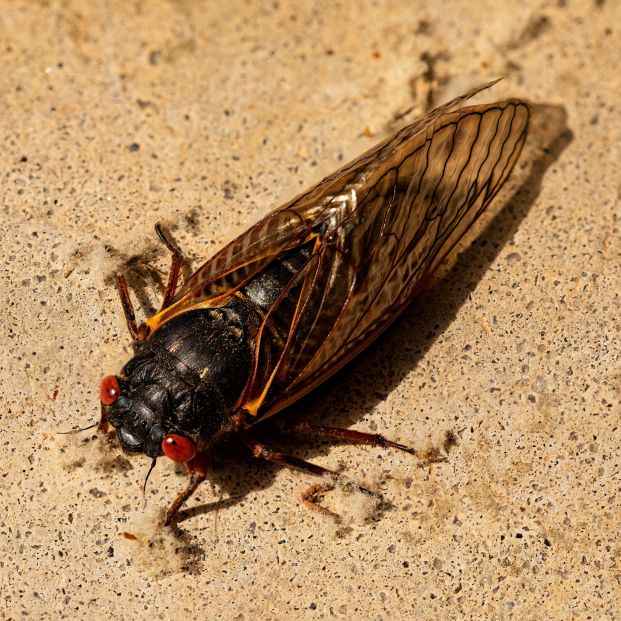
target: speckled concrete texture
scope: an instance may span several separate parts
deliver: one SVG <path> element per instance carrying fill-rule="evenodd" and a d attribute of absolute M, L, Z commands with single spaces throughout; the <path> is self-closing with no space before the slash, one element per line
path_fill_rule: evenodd
<path fill-rule="evenodd" d="M 5 619 L 617 619 L 621 618 L 621 459 L 620 268 L 621 6 L 614 0 L 279 2 L 107 1 L 4 1 L 0 9 L 0 87 L 2 299 L 0 382 L 0 618 Z M 294 408 L 296 415 L 318 422 L 377 431 L 420 449 L 447 448 L 447 462 L 424 467 L 409 455 L 374 448 L 295 441 L 288 445 L 294 454 L 346 473 L 383 494 L 388 504 L 376 512 L 359 495 L 336 489 L 324 501 L 345 517 L 340 527 L 301 506 L 299 495 L 312 481 L 306 475 L 253 461 L 233 445 L 189 506 L 197 507 L 175 532 L 156 529 L 156 518 L 185 480 L 161 459 L 147 484 L 147 508 L 143 512 L 142 487 L 149 460 L 123 457 L 115 443 L 96 438 L 92 431 L 62 437 L 56 433 L 97 421 L 99 378 L 120 368 L 131 346 L 110 276 L 120 268 L 128 273 L 143 314 L 156 306 L 168 258 L 154 237 L 153 223 L 165 222 L 195 267 L 230 235 L 376 142 L 387 130 L 444 100 L 502 74 L 505 79 L 478 99 L 488 101 L 516 95 L 534 103 L 533 131 L 515 175 L 484 222 L 476 241 L 447 264 L 392 329 L 337 377 Z"/>

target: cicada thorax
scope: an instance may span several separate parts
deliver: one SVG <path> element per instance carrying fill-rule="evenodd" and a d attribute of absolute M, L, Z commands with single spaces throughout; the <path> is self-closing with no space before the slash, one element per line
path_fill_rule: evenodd
<path fill-rule="evenodd" d="M 128 452 L 141 452 L 153 457 L 161 456 L 163 439 L 172 434 L 190 438 L 200 450 L 222 431 L 231 428 L 231 418 L 243 402 L 256 396 L 248 392 L 248 386 L 269 386 L 272 351 L 281 350 L 295 315 L 300 284 L 290 287 L 293 278 L 310 258 L 312 251 L 312 241 L 286 253 L 234 294 L 230 295 L 220 307 L 191 309 L 177 315 L 163 324 L 145 340 L 135 344 L 135 355 L 124 367 L 120 376 L 118 392 L 108 405 L 108 419 L 117 430 L 122 447 Z M 278 301 L 278 313 L 270 313 Z M 259 357 L 263 363 L 259 368 L 256 363 Z"/>

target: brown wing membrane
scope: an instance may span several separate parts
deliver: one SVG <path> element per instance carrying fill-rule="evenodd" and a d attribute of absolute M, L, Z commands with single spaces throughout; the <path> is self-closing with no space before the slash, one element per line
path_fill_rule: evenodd
<path fill-rule="evenodd" d="M 278 209 L 226 246 L 192 276 L 168 309 L 148 320 L 153 329 L 178 313 L 199 305 L 216 305 L 286 251 L 314 241 L 311 259 L 293 278 L 266 316 L 260 338 L 268 338 L 271 323 L 288 326 L 288 333 L 275 355 L 262 357 L 262 347 L 257 347 L 254 378 L 269 378 L 250 382 L 240 405 L 260 418 L 273 414 L 303 395 L 344 365 L 396 318 L 431 273 L 491 200 L 514 167 L 526 136 L 529 113 L 527 105 L 516 100 L 452 110 L 461 102 L 492 84 L 488 84 L 448 103 L 400 131 L 294 200 Z"/>
<path fill-rule="evenodd" d="M 275 210 L 220 250 L 193 274 L 166 309 L 148 319 L 147 324 L 152 331 L 179 313 L 198 306 L 216 305 L 226 295 L 263 270 L 268 264 L 287 250 L 307 242 L 313 228 L 328 220 L 333 226 L 338 218 L 347 218 L 349 214 L 348 196 L 344 196 L 361 171 L 379 157 L 389 158 L 392 151 L 402 142 L 431 125 L 436 118 L 481 91 L 495 84 L 497 80 L 475 88 L 432 111 L 424 117 L 405 127 L 352 162 L 334 173 L 312 188 Z"/>
<path fill-rule="evenodd" d="M 236 290 L 284 252 L 307 241 L 312 233 L 310 226 L 295 211 L 278 208 L 239 237 L 229 243 L 193 274 L 174 298 L 167 308 L 147 320 L 147 325 L 154 330 L 179 313 L 202 305 L 213 306 Z"/>
<path fill-rule="evenodd" d="M 264 416 L 275 413 L 314 387 L 352 358 L 391 323 L 415 294 L 426 276 L 432 272 L 487 205 L 503 183 L 517 160 L 526 136 L 529 113 L 526 105 L 517 101 L 507 101 L 487 106 L 477 106 L 442 115 L 419 133 L 397 141 L 389 157 L 369 162 L 349 187 L 351 216 L 323 238 L 318 254 L 324 259 L 313 278 L 320 286 L 308 292 L 312 298 L 304 317 L 299 319 L 287 344 L 286 369 L 280 369 L 264 404 Z"/>

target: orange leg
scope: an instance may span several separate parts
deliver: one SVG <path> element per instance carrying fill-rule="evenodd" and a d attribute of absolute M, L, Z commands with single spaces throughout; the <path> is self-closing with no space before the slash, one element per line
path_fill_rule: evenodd
<path fill-rule="evenodd" d="M 156 223 L 155 228 L 157 235 L 171 253 L 171 265 L 169 273 L 168 280 L 161 307 L 160 312 L 169 306 L 175 295 L 184 259 L 183 255 L 179 249 L 171 243 L 164 233 L 159 223 Z"/>
<path fill-rule="evenodd" d="M 175 295 L 184 259 L 183 255 L 180 250 L 175 247 L 166 236 L 158 222 L 155 226 L 157 235 L 171 253 L 171 264 L 166 287 L 160 309 L 160 312 L 169 306 Z M 149 334 L 149 330 L 145 324 L 137 325 L 134 308 L 132 304 L 126 279 L 123 275 L 117 275 L 117 290 L 119 294 L 128 329 L 133 340 L 136 341 L 145 341 Z"/>
<path fill-rule="evenodd" d="M 194 493 L 199 486 L 207 477 L 209 461 L 206 454 L 199 453 L 191 460 L 185 464 L 190 474 L 190 479 L 188 484 L 184 490 L 177 496 L 167 511 L 164 523 L 166 527 L 177 520 L 179 511 L 183 505 Z"/>
<path fill-rule="evenodd" d="M 446 461 L 446 457 L 439 454 L 437 450 L 433 449 L 420 453 L 413 448 L 390 440 L 379 434 L 368 433 L 350 429 L 346 429 L 326 426 L 318 426 L 303 422 L 288 424 L 284 421 L 279 421 L 278 428 L 281 433 L 297 433 L 310 435 L 312 434 L 318 437 L 390 448 L 395 448 L 420 458 L 420 459 L 429 463 L 441 463 Z"/>
<path fill-rule="evenodd" d="M 331 439 L 340 440 L 376 446 L 395 448 L 416 456 L 417 454 L 416 450 L 410 447 L 392 441 L 379 434 L 373 434 L 350 429 L 346 429 L 334 427 L 313 425 L 305 422 L 290 424 L 282 421 L 279 425 L 279 430 L 284 433 L 293 433 L 310 434 Z"/>
<path fill-rule="evenodd" d="M 334 484 L 338 482 L 344 483 L 346 487 L 353 489 L 380 502 L 382 499 L 381 495 L 362 486 L 336 472 L 306 461 L 299 458 L 278 452 L 271 449 L 255 439 L 247 432 L 240 432 L 240 436 L 255 456 L 278 464 L 285 465 L 318 476 L 326 477 L 332 479 L 332 483 L 315 484 L 302 493 L 302 500 L 306 507 L 310 509 L 340 520 L 340 516 L 320 505 L 317 498 L 325 492 L 334 489 Z"/>

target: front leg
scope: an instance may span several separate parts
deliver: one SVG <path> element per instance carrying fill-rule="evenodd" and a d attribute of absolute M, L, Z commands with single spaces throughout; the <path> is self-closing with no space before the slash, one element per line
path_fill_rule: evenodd
<path fill-rule="evenodd" d="M 158 222 L 155 226 L 156 233 L 171 254 L 171 264 L 166 287 L 159 313 L 169 306 L 175 295 L 184 260 L 183 254 L 167 237 Z M 117 275 L 116 280 L 116 286 L 121 302 L 126 321 L 127 326 L 133 341 L 138 342 L 146 340 L 149 335 L 149 328 L 143 323 L 138 325 L 136 320 L 135 313 L 129 292 L 127 281 L 123 275 Z"/>
<path fill-rule="evenodd" d="M 175 499 L 167 511 L 165 518 L 164 525 L 168 526 L 177 520 L 178 514 L 181 508 L 187 500 L 191 497 L 202 482 L 206 479 L 209 467 L 209 461 L 206 453 L 198 453 L 193 459 L 184 464 L 190 475 L 190 479 L 186 487 Z"/>
<path fill-rule="evenodd" d="M 155 225 L 156 233 L 171 254 L 171 266 L 169 272 L 167 283 L 160 310 L 160 312 L 167 308 L 170 304 L 175 295 L 184 260 L 183 254 L 166 236 L 159 223 Z"/>

